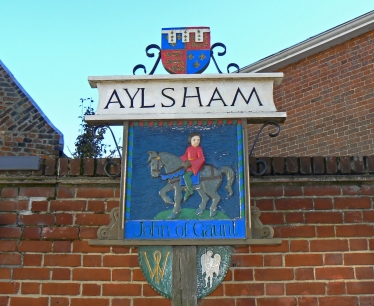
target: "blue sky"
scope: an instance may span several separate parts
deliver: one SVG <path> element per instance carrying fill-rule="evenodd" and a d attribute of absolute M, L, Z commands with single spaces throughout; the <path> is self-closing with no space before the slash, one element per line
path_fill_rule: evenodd
<path fill-rule="evenodd" d="M 54 1 L 46 0 L 18 1 L 0 0 L 1 17 L 0 22 L 0 58 L 6 66 L 52 122 L 65 136 L 65 153 L 69 154 L 68 146 L 74 152 L 74 143 L 79 130 L 80 98 L 92 97 L 97 105 L 97 90 L 90 88 L 87 80 L 88 76 L 131 75 L 134 65 L 142 63 L 150 70 L 155 62 L 144 54 L 146 46 L 152 43 L 160 45 L 162 27 L 207 26 L 211 27 L 211 43 L 222 42 L 228 47 L 226 56 L 217 58 L 222 71 L 229 63 L 234 62 L 242 67 L 368 12 L 374 9 L 373 0 L 285 0 L 281 1 L 269 0 L 258 1 L 242 0 L 220 1 L 170 1 L 82 0 Z M 216 73 L 212 63 L 205 73 Z M 164 73 L 161 63 L 156 73 Z"/>

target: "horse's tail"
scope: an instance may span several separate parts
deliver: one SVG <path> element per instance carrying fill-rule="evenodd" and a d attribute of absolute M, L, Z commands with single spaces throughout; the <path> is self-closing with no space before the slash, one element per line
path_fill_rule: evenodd
<path fill-rule="evenodd" d="M 235 178 L 235 173 L 231 168 L 227 166 L 223 166 L 223 167 L 219 169 L 220 173 L 225 174 L 227 178 L 227 183 L 225 187 L 225 189 L 229 192 L 229 196 L 232 196 L 233 193 L 232 186 L 234 182 Z"/>

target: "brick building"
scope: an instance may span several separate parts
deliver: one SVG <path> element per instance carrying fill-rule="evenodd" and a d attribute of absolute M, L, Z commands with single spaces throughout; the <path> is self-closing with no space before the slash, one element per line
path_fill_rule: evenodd
<path fill-rule="evenodd" d="M 247 67 L 244 71 L 282 71 L 286 74 L 283 83 L 276 88 L 277 109 L 288 112 L 288 118 L 278 139 L 261 138 L 256 156 L 265 156 L 269 168 L 263 177 L 251 177 L 251 204 L 261 210 L 261 221 L 274 228 L 275 235 L 284 241 L 278 246 L 248 246 L 235 249 L 231 266 L 222 284 L 209 296 L 199 301 L 199 306 L 279 306 L 332 306 L 368 306 L 374 303 L 374 161 L 370 106 L 373 101 L 373 75 L 374 13 L 369 13 Z M 109 224 L 109 211 L 119 206 L 120 179 L 107 177 L 104 171 L 105 159 L 86 159 L 46 158 L 40 171 L 0 171 L 0 306 L 45 306 L 49 305 L 70 306 L 118 306 L 171 305 L 170 301 L 156 293 L 146 282 L 138 264 L 138 249 L 118 246 L 89 246 L 88 240 L 96 238 L 99 226 Z"/>
<path fill-rule="evenodd" d="M 32 99 L 7 68 L 4 63 L 0 61 L 0 134 L 0 156 L 17 156 L 36 155 L 44 157 L 63 156 L 63 134 L 52 124 L 33 99 Z"/>
<path fill-rule="evenodd" d="M 256 149 L 255 156 L 326 156 L 369 155 L 374 153 L 374 56 L 374 13 L 370 12 L 362 16 L 317 35 L 291 47 L 265 58 L 242 69 L 242 73 L 255 72 L 284 72 L 284 79 L 280 85 L 275 86 L 274 100 L 278 111 L 287 111 L 287 120 L 282 126 L 282 131 L 279 137 L 269 140 L 269 137 L 262 137 Z M 255 133 L 259 127 L 253 127 L 250 133 Z"/>

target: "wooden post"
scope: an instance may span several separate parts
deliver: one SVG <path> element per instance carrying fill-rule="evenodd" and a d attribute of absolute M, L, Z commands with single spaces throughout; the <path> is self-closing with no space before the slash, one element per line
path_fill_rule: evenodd
<path fill-rule="evenodd" d="M 196 258 L 197 254 L 197 246 L 174 246 L 173 249 L 172 276 L 172 306 L 197 306 L 197 262 Z"/>

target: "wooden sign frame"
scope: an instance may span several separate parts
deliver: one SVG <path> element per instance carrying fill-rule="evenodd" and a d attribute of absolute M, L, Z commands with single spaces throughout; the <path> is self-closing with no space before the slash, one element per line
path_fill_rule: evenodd
<path fill-rule="evenodd" d="M 111 212 L 111 223 L 107 226 L 100 227 L 98 231 L 98 239 L 89 241 L 91 245 L 126 245 L 130 246 L 153 245 L 259 245 L 280 244 L 282 240 L 273 238 L 273 229 L 269 226 L 263 225 L 259 218 L 260 213 L 258 209 L 250 206 L 249 171 L 247 133 L 247 123 L 261 123 L 271 120 L 282 122 L 286 119 L 286 113 L 277 111 L 273 99 L 273 86 L 280 83 L 283 77 L 283 73 L 266 73 L 260 74 L 200 75 L 130 76 L 88 77 L 91 87 L 99 89 L 99 103 L 95 115 L 86 116 L 85 120 L 90 124 L 123 125 L 123 153 L 121 169 L 121 191 L 120 206 Z M 241 121 L 242 131 L 243 183 L 245 214 L 244 219 L 245 225 L 244 234 L 238 237 L 222 238 L 218 239 L 214 236 L 201 239 L 197 237 L 172 237 L 166 236 L 135 239 L 126 237 L 126 226 L 131 217 L 126 211 L 126 194 L 129 189 L 128 173 L 129 169 L 129 157 L 132 153 L 129 141 L 131 126 L 134 122 L 150 122 L 155 125 L 163 125 L 166 120 L 173 123 L 196 121 L 196 122 Z M 175 155 L 182 155 L 184 150 L 180 149 Z M 154 197 L 160 200 L 159 195 L 154 193 Z M 167 145 L 163 151 L 168 151 Z M 159 159 L 158 152 L 154 152 Z"/>
<path fill-rule="evenodd" d="M 122 175 L 121 180 L 121 192 L 120 205 L 118 209 L 114 209 L 111 214 L 111 223 L 107 226 L 100 227 L 97 240 L 90 240 L 90 245 L 122 245 L 131 246 L 154 245 L 161 245 L 163 246 L 172 245 L 259 245 L 280 244 L 282 239 L 273 238 L 273 229 L 269 226 L 263 225 L 259 219 L 259 210 L 250 206 L 250 193 L 249 174 L 247 132 L 247 123 L 246 118 L 239 120 L 242 127 L 243 151 L 243 178 L 244 183 L 245 227 L 245 237 L 240 238 L 218 239 L 131 239 L 125 239 L 126 233 L 126 190 L 128 189 L 129 143 L 129 138 L 130 126 L 134 123 L 130 121 L 123 121 L 123 158 L 121 168 Z M 154 124 L 160 124 L 164 121 L 158 121 Z M 201 122 L 206 122 L 210 120 L 201 120 Z"/>

